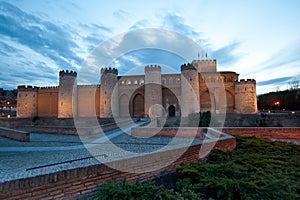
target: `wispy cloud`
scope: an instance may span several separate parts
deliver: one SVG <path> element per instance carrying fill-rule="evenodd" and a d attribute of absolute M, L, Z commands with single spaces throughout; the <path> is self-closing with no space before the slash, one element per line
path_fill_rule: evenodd
<path fill-rule="evenodd" d="M 283 83 L 287 83 L 286 82 L 291 80 L 293 78 L 292 76 L 290 77 L 285 77 L 272 79 L 264 81 L 258 82 L 257 85 L 258 86 L 275 85 L 278 85 Z"/>
<path fill-rule="evenodd" d="M 211 52 L 211 57 L 217 59 L 218 63 L 221 65 L 229 65 L 234 63 L 238 61 L 239 58 L 240 60 L 240 56 L 238 56 L 233 53 L 240 44 L 239 42 L 234 42 L 230 44 L 229 44 L 226 46 L 224 46 L 219 49 L 212 51 Z"/>
<path fill-rule="evenodd" d="M 163 21 L 163 27 L 180 32 L 181 33 L 196 40 L 200 37 L 202 33 L 197 31 L 191 26 L 186 23 L 185 22 L 184 18 L 178 15 L 172 13 L 168 13 L 164 16 Z"/>
<path fill-rule="evenodd" d="M 133 24 L 129 29 L 130 30 L 139 29 L 140 28 L 144 28 L 150 26 L 150 22 L 149 21 L 144 19 L 145 20 L 140 20 Z"/>
<path fill-rule="evenodd" d="M 121 9 L 116 10 L 113 14 L 113 16 L 117 17 L 118 19 L 122 19 L 123 20 L 128 18 L 132 15 L 131 14 Z"/>

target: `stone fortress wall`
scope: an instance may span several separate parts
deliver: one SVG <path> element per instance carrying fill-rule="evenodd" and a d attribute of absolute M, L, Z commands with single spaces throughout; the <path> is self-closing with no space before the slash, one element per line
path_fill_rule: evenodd
<path fill-rule="evenodd" d="M 256 83 L 254 79 L 239 80 L 239 74 L 230 71 L 218 72 L 217 67 L 216 60 L 195 60 L 190 63 L 181 66 L 181 73 L 175 74 L 161 74 L 161 67 L 157 65 L 145 67 L 145 75 L 118 76 L 118 69 L 112 68 L 102 68 L 100 73 L 102 82 L 98 85 L 77 85 L 77 73 L 72 71 L 60 71 L 59 76 L 59 86 L 42 88 L 29 86 L 18 86 L 18 98 L 17 117 L 32 117 L 37 116 L 48 117 L 70 118 L 75 116 L 84 117 L 98 116 L 99 117 L 141 117 L 150 116 L 154 117 L 165 116 L 186 116 L 192 112 L 205 111 L 210 111 L 213 113 L 228 113 L 251 114 L 257 112 L 256 89 Z"/>

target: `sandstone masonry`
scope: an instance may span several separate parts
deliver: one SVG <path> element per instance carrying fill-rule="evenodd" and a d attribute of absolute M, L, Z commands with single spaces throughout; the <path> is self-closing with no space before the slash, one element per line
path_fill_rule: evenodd
<path fill-rule="evenodd" d="M 157 65 L 145 66 L 145 75 L 119 76 L 116 68 L 102 68 L 100 72 L 101 80 L 100 85 L 77 85 L 77 73 L 72 71 L 60 71 L 59 76 L 59 86 L 53 87 L 44 87 L 18 86 L 18 94 L 17 117 L 56 117 L 60 118 L 85 117 L 141 117 L 180 116 L 186 116 L 193 112 L 211 111 L 213 113 L 230 113 L 251 114 L 257 112 L 256 86 L 256 81 L 252 79 L 243 80 L 239 80 L 239 76 L 236 72 L 228 71 L 218 72 L 216 60 L 195 60 L 190 63 L 182 65 L 180 74 L 161 74 L 161 67 Z"/>

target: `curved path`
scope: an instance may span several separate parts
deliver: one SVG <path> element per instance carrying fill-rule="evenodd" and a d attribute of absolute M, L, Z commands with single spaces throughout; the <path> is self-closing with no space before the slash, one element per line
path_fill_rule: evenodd
<path fill-rule="evenodd" d="M 147 122 L 142 120 L 141 121 L 127 125 L 123 127 L 113 130 L 106 132 L 105 134 L 101 133 L 99 135 L 95 136 L 75 136 L 80 138 L 82 142 L 72 142 L 75 143 L 82 143 L 79 145 L 75 145 L 55 146 L 16 146 L 0 147 L 0 152 L 29 152 L 54 151 L 75 150 L 87 148 L 92 148 L 98 145 L 125 133 L 130 134 L 131 127 L 132 128 L 141 125 Z"/>

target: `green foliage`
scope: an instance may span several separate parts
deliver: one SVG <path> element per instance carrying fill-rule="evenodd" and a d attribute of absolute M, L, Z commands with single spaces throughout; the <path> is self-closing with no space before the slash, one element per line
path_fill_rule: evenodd
<path fill-rule="evenodd" d="M 173 200 L 182 199 L 180 194 L 177 193 L 172 190 L 168 190 L 162 186 L 157 186 L 151 183 L 143 184 L 137 181 L 135 184 L 129 184 L 125 179 L 119 184 L 117 184 L 113 182 L 107 182 L 102 184 L 99 190 L 99 193 L 94 197 L 90 199 L 95 200 L 143 200 L 147 199 L 156 200 Z"/>
<path fill-rule="evenodd" d="M 195 127 L 205 127 L 214 126 L 218 126 L 218 124 L 216 120 L 211 116 L 211 112 L 209 111 L 201 113 L 202 112 L 196 113 L 192 113 L 188 115 L 189 122 L 190 126 Z"/>
<path fill-rule="evenodd" d="M 224 153 L 215 150 L 206 161 L 198 163 L 183 165 L 176 169 L 179 179 L 177 184 L 179 191 L 184 191 L 188 189 L 194 193 L 200 195 L 204 195 L 204 198 L 223 199 L 300 199 L 300 183 L 299 185 L 300 172 L 299 168 L 300 164 L 300 146 L 280 142 L 273 142 L 265 139 L 247 138 L 237 137 L 237 147 L 234 152 Z"/>
<path fill-rule="evenodd" d="M 232 152 L 227 152 L 213 151 L 209 157 L 204 161 L 188 164 L 183 164 L 176 169 L 177 180 L 176 185 L 176 190 L 168 190 L 164 187 L 155 185 L 152 183 L 141 184 L 139 181 L 134 184 L 130 184 L 125 180 L 119 184 L 111 182 L 105 183 L 101 185 L 98 195 L 92 198 L 93 200 L 120 199 L 126 200 L 141 199 L 152 199 L 150 200 L 163 199 L 196 200 L 203 199 L 300 199 L 300 186 L 299 182 L 300 178 L 300 146 L 295 145 L 282 142 L 274 142 L 264 139 L 258 139 L 254 137 L 241 137 L 237 136 L 237 148 Z"/>

